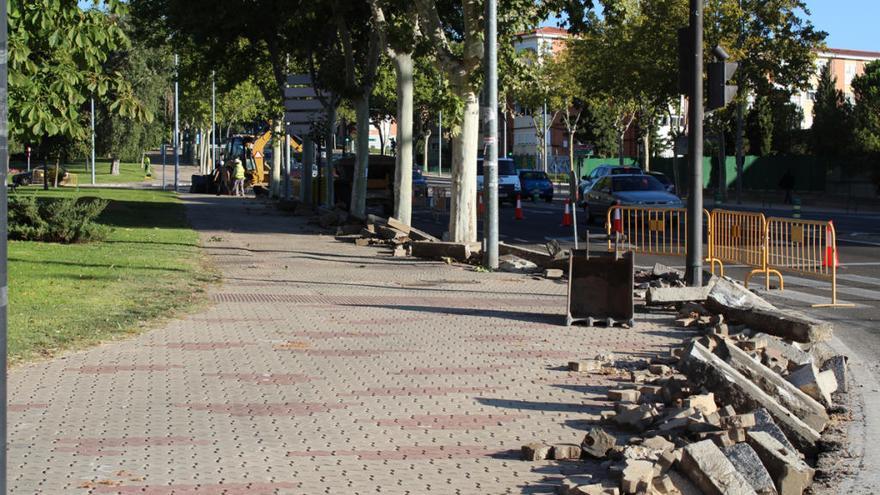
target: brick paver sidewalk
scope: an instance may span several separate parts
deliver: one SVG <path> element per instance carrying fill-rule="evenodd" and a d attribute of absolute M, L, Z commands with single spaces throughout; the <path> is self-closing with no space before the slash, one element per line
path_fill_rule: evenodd
<path fill-rule="evenodd" d="M 283 216 L 255 201 L 191 195 L 191 220 L 201 232 L 205 252 L 224 274 L 224 283 L 211 289 L 212 306 L 125 342 L 111 343 L 48 362 L 18 367 L 11 372 L 9 474 L 12 494 L 367 494 L 454 494 L 553 493 L 560 473 L 589 468 L 587 464 L 526 463 L 517 459 L 520 446 L 531 441 L 579 443 L 588 424 L 605 406 L 603 394 L 610 382 L 597 375 L 570 375 L 562 366 L 569 358 L 588 357 L 604 350 L 641 357 L 680 340 L 681 335 L 657 323 L 639 323 L 635 330 L 561 327 L 565 285 L 518 275 L 477 273 L 466 267 L 391 257 L 373 249 L 336 242 L 331 236 L 313 234 L 303 218 Z"/>

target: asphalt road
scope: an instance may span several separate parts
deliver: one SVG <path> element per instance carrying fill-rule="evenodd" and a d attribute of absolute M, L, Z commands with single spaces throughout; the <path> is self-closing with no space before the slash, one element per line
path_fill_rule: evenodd
<path fill-rule="evenodd" d="M 834 325 L 836 335 L 864 361 L 870 363 L 880 362 L 880 255 L 880 212 L 853 213 L 840 210 L 810 208 L 801 212 L 804 219 L 833 220 L 837 231 L 841 266 L 838 270 L 838 297 L 841 302 L 855 304 L 854 308 L 813 308 L 812 304 L 830 303 L 830 283 L 800 275 L 785 273 L 785 290 L 758 291 L 774 304 L 803 311 L 831 321 Z M 565 204 L 560 199 L 551 204 L 541 202 L 533 203 L 529 200 L 523 202 L 524 220 L 515 220 L 515 209 L 506 203 L 501 207 L 499 216 L 500 238 L 502 242 L 544 250 L 544 244 L 556 238 L 566 249 L 574 244 L 573 228 L 561 226 Z M 426 208 L 417 208 L 413 215 L 415 226 L 439 237 L 448 229 L 448 214 L 438 214 Z M 577 222 L 581 240 L 585 230 L 590 232 L 592 250 L 606 249 L 604 226 L 597 224 L 587 225 L 582 215 Z M 756 205 L 727 205 L 723 208 L 763 212 L 768 216 L 790 217 L 793 211 L 788 207 L 776 205 L 767 209 Z M 658 262 L 683 268 L 685 258 L 637 255 L 636 265 L 649 267 Z M 727 265 L 725 274 L 742 281 L 749 270 L 746 266 Z M 872 367 L 875 378 L 880 380 L 880 367 Z M 755 278 L 752 287 L 761 286 L 764 280 Z M 435 179 L 429 179 L 433 183 L 443 183 Z"/>

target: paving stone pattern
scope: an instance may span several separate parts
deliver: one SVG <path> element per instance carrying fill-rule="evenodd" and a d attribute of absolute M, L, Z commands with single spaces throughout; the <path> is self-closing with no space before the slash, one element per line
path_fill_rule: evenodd
<path fill-rule="evenodd" d="M 210 289 L 211 306 L 127 341 L 110 343 L 45 362 L 19 366 L 10 372 L 9 481 L 11 494 L 373 494 L 462 494 L 553 493 L 562 476 L 583 464 L 527 463 L 518 459 L 519 446 L 532 442 L 578 443 L 605 404 L 605 392 L 612 383 L 600 375 L 576 375 L 563 370 L 568 359 L 607 351 L 643 357 L 644 353 L 662 351 L 681 337 L 659 321 L 640 322 L 635 329 L 562 327 L 565 284 L 521 275 L 477 273 L 470 268 L 389 256 L 380 250 L 336 242 L 332 236 L 316 234 L 303 218 L 283 216 L 258 201 L 188 195 L 190 219 L 203 238 L 204 254 L 222 271 L 224 282 Z"/>

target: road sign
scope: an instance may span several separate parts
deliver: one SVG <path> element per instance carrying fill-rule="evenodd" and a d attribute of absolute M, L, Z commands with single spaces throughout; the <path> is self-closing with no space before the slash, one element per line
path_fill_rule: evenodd
<path fill-rule="evenodd" d="M 322 95 L 311 86 L 305 86 L 301 87 L 289 87 L 284 90 L 285 99 L 304 98 L 314 98 Z"/>
<path fill-rule="evenodd" d="M 263 158 L 263 153 L 259 151 L 256 151 L 253 156 L 256 160 L 257 159 Z"/>
<path fill-rule="evenodd" d="M 296 112 L 309 111 L 322 110 L 323 106 L 319 100 L 315 99 L 285 99 L 285 109 L 289 111 Z"/>

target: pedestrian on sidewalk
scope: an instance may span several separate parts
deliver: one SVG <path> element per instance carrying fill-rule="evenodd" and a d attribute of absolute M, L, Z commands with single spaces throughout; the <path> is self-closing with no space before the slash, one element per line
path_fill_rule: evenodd
<path fill-rule="evenodd" d="M 245 169 L 240 159 L 235 159 L 234 166 L 234 195 L 243 197 L 245 196 L 244 189 Z"/>
<path fill-rule="evenodd" d="M 784 204 L 793 204 L 793 191 L 795 184 L 795 178 L 793 173 L 791 169 L 788 169 L 781 179 L 779 183 L 779 187 L 785 191 L 785 195 Z"/>

